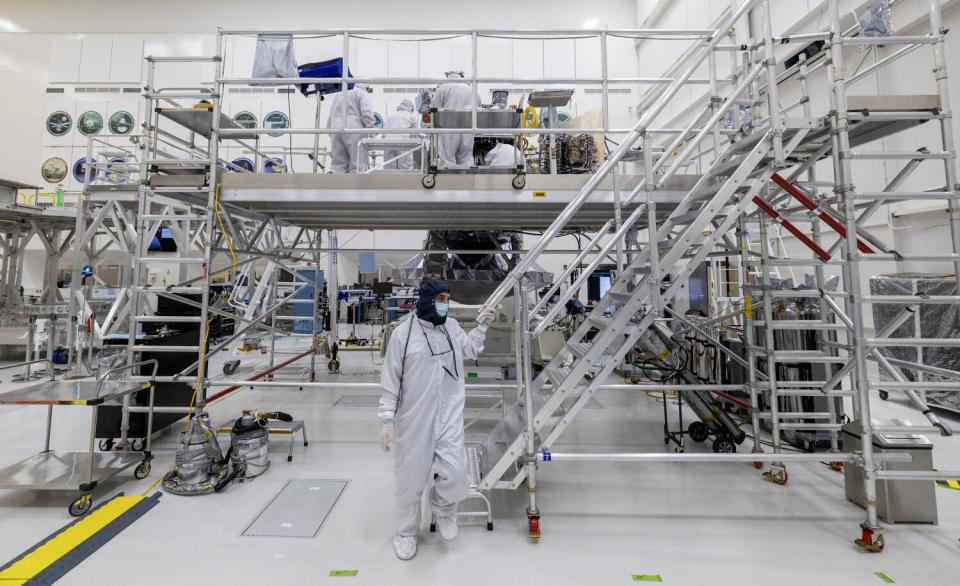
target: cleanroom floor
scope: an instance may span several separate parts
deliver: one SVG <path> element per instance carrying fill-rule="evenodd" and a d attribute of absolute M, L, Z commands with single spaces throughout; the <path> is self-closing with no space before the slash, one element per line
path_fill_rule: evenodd
<path fill-rule="evenodd" d="M 960 572 L 960 491 L 937 488 L 940 524 L 885 526 L 886 550 L 879 554 L 865 554 L 852 545 L 864 513 L 844 498 L 843 476 L 820 463 L 791 464 L 786 487 L 767 483 L 750 464 L 710 464 L 544 463 L 539 472 L 543 538 L 531 544 L 526 537 L 525 491 L 494 493 L 495 531 L 487 532 L 482 524 L 463 523 L 459 538 L 450 544 L 425 531 L 416 559 L 402 563 L 393 554 L 392 458 L 379 448 L 374 390 L 244 389 L 209 407 L 215 424 L 238 415 L 241 408 L 278 409 L 305 420 L 311 445 L 295 447 L 293 463 L 286 462 L 286 438 L 273 438 L 270 470 L 254 481 L 230 486 L 224 493 L 190 498 L 164 494 L 157 506 L 67 574 L 60 584 L 304 584 L 437 585 L 538 584 L 609 585 L 634 583 L 634 575 L 659 575 L 664 584 L 882 585 L 879 571 L 904 586 L 954 583 Z M 662 406 L 657 398 L 641 392 L 599 393 L 600 408 L 585 409 L 555 451 L 663 451 Z M 240 533 L 288 480 L 298 478 L 346 480 L 350 482 L 315 538 L 244 537 Z M 72 497 L 64 493 L 0 490 L 0 563 L 13 558 L 70 521 L 65 506 Z M 0 468 L 41 450 L 45 408 L 1 406 L 0 415 Z M 173 464 L 176 434 L 167 431 L 154 445 L 156 457 L 150 477 L 138 482 L 129 470 L 99 488 L 96 503 L 117 492 L 142 494 Z M 90 417 L 85 408 L 55 408 L 53 448 L 83 449 Z M 380 357 L 369 353 L 344 353 L 342 381 L 375 381 Z M 934 464 L 942 469 L 960 470 L 960 440 L 935 438 Z M 910 412 L 897 397 L 875 404 L 878 418 L 900 417 Z M 356 577 L 330 577 L 331 570 L 357 570 Z M 709 451 L 709 444 L 690 444 L 687 451 Z"/>

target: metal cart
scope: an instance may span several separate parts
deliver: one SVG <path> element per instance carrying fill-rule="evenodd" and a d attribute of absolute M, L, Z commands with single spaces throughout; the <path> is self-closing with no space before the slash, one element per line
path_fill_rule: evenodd
<path fill-rule="evenodd" d="M 0 394 L 0 405 L 47 405 L 47 418 L 44 450 L 39 454 L 0 470 L 0 489 L 18 489 L 80 492 L 80 496 L 71 502 L 68 509 L 71 516 L 80 516 L 89 511 L 93 503 L 92 495 L 98 484 L 135 465 L 134 478 L 144 479 L 150 472 L 154 395 L 153 382 L 132 382 L 121 380 L 107 380 L 110 375 L 149 364 L 153 365 L 153 379 L 159 363 L 154 359 L 115 368 L 105 372 L 95 380 L 50 380 L 28 386 L 21 389 Z M 145 389 L 150 389 L 146 442 L 144 452 L 123 451 L 96 453 L 95 446 L 98 411 L 103 404 Z M 55 405 L 93 407 L 87 451 L 70 452 L 54 451 L 50 449 L 53 409 Z M 37 360 L 31 362 L 2 366 L 0 370 L 23 367 L 36 363 L 47 362 L 52 374 L 54 365 L 48 360 Z"/>
<path fill-rule="evenodd" d="M 522 159 L 510 166 L 477 166 L 449 168 L 441 167 L 438 155 L 438 134 L 431 134 L 428 167 L 422 181 L 424 187 L 430 189 L 435 186 L 435 178 L 438 173 L 503 174 L 513 174 L 512 186 L 516 189 L 525 188 L 525 165 Z M 504 129 L 504 135 L 510 134 L 510 130 L 519 128 L 522 112 L 515 109 L 476 109 L 477 128 L 492 129 Z M 442 109 L 430 108 L 430 126 L 440 129 L 464 129 L 469 131 L 472 127 L 472 109 Z M 519 142 L 521 136 L 514 134 L 514 141 Z"/>

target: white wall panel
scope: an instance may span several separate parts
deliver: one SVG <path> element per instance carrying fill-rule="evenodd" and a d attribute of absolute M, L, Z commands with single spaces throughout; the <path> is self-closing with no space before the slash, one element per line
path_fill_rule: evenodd
<path fill-rule="evenodd" d="M 141 73 L 143 65 L 143 52 L 144 42 L 142 37 L 120 36 L 112 39 L 110 72 L 109 81 L 115 83 L 139 83 L 141 79 Z"/>
<path fill-rule="evenodd" d="M 55 36 L 50 41 L 51 49 L 48 70 L 48 78 L 50 83 L 70 83 L 78 81 L 80 73 L 81 50 L 83 42 L 81 38 L 74 36 Z"/>
<path fill-rule="evenodd" d="M 87 35 L 82 40 L 79 76 L 78 81 L 84 83 L 109 81 L 109 76 L 111 61 L 112 39 L 107 37 Z"/>

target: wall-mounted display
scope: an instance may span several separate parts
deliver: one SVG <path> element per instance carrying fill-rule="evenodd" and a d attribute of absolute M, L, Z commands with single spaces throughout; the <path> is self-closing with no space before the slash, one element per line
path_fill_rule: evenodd
<path fill-rule="evenodd" d="M 257 124 L 257 117 L 252 113 L 248 111 L 243 111 L 236 113 L 233 117 L 233 121 L 243 128 L 248 129 L 256 128 Z"/>
<path fill-rule="evenodd" d="M 45 126 L 48 132 L 54 136 L 62 136 L 69 132 L 72 127 L 73 122 L 72 118 L 67 112 L 61 111 L 57 111 L 50 114 L 46 119 Z"/>
<path fill-rule="evenodd" d="M 126 167 L 127 158 L 119 157 L 115 157 L 110 159 L 110 160 L 106 167 L 104 174 L 104 178 L 109 182 L 115 184 L 121 184 L 126 183 L 129 177 L 129 173 Z"/>
<path fill-rule="evenodd" d="M 77 122 L 77 129 L 83 134 L 88 136 L 99 133 L 103 128 L 103 118 L 98 112 L 92 111 L 87 111 L 80 115 Z"/>
<path fill-rule="evenodd" d="M 41 169 L 41 173 L 44 180 L 50 183 L 60 183 L 66 176 L 68 172 L 68 166 L 65 160 L 59 157 L 52 157 L 43 162 Z"/>
<path fill-rule="evenodd" d="M 73 178 L 80 183 L 84 183 L 85 167 L 87 161 L 87 157 L 82 157 L 75 162 L 72 169 Z M 94 166 L 91 171 L 91 183 L 98 177 L 98 169 Z"/>
<path fill-rule="evenodd" d="M 285 129 L 289 127 L 289 119 L 285 113 L 278 111 L 272 111 L 264 117 L 264 127 L 270 129 Z M 269 133 L 271 136 L 276 137 L 283 136 L 280 133 Z"/>
<path fill-rule="evenodd" d="M 232 165 L 243 169 L 248 172 L 252 173 L 256 171 L 255 165 L 253 161 L 246 157 L 241 157 L 232 161 Z"/>
<path fill-rule="evenodd" d="M 286 172 L 286 166 L 284 162 L 281 158 L 273 158 L 269 159 L 266 159 L 264 163 L 264 173 L 282 173 Z"/>
<path fill-rule="evenodd" d="M 108 126 L 112 134 L 128 134 L 133 130 L 135 122 L 133 115 L 125 111 L 118 111 L 111 115 L 108 121 Z"/>

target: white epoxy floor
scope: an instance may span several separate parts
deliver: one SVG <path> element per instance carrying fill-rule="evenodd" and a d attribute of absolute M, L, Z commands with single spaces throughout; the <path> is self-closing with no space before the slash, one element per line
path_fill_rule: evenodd
<path fill-rule="evenodd" d="M 842 476 L 821 464 L 791 464 L 789 485 L 782 487 L 766 482 L 749 464 L 675 464 L 547 463 L 540 468 L 543 540 L 533 545 L 526 538 L 525 493 L 494 493 L 496 530 L 489 534 L 481 524 L 463 526 L 458 541 L 448 544 L 426 531 L 417 557 L 409 563 L 397 560 L 393 553 L 392 457 L 383 454 L 377 443 L 378 424 L 374 406 L 335 404 L 343 395 L 373 395 L 369 390 L 335 391 L 284 389 L 240 390 L 210 408 L 215 423 L 237 415 L 242 408 L 279 409 L 307 421 L 310 445 L 295 447 L 293 463 L 286 463 L 287 442 L 281 437 L 271 446 L 272 466 L 266 475 L 217 495 L 188 498 L 165 494 L 159 505 L 63 578 L 61 584 L 224 584 L 228 583 L 418 585 L 560 584 L 581 585 L 632 584 L 632 574 L 659 574 L 665 584 L 746 585 L 883 584 L 873 572 L 882 572 L 902 585 L 954 584 L 960 571 L 960 491 L 938 489 L 940 526 L 899 525 L 885 528 L 887 551 L 866 555 L 852 544 L 863 512 L 844 500 Z M 597 397 L 603 408 L 584 410 L 556 451 L 663 451 L 661 403 L 644 393 L 604 392 Z M 316 539 L 242 537 L 240 532 L 290 478 L 346 479 L 350 482 Z M 66 494 L 0 490 L 0 563 L 10 559 L 69 522 Z M 43 431 L 43 407 L 0 407 L 0 467 L 40 451 Z M 150 478 L 137 482 L 129 472 L 100 487 L 97 500 L 118 492 L 141 494 L 173 464 L 175 435 L 167 432 L 155 445 L 156 458 Z M 54 448 L 77 449 L 84 444 L 89 417 L 86 409 L 58 408 L 54 417 Z M 345 382 L 373 380 L 379 357 L 359 353 L 343 355 Z M 934 456 L 939 469 L 960 469 L 960 438 L 937 440 Z M 895 398 L 885 403 L 875 402 L 878 417 L 900 416 L 910 412 Z M 356 578 L 329 577 L 330 570 L 358 570 Z M 687 451 L 708 451 L 709 444 L 691 444 Z"/>

